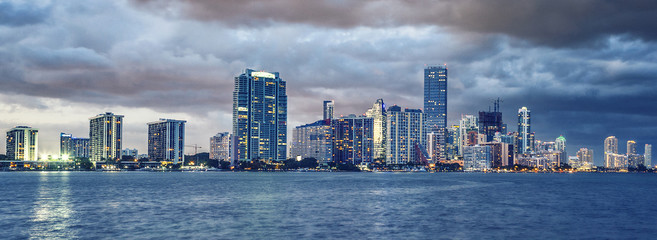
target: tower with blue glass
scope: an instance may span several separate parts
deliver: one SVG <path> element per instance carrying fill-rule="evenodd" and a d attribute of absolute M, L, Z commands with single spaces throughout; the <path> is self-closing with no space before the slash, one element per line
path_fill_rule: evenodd
<path fill-rule="evenodd" d="M 446 137 L 447 115 L 447 69 L 446 64 L 442 66 L 429 66 L 424 69 L 424 111 L 426 115 L 426 125 L 427 133 L 435 133 L 429 135 L 436 138 L 426 142 L 433 142 L 432 146 L 427 146 L 427 148 L 431 148 L 429 152 L 433 153 L 431 157 L 433 162 L 446 158 L 445 149 L 446 151 Z"/>

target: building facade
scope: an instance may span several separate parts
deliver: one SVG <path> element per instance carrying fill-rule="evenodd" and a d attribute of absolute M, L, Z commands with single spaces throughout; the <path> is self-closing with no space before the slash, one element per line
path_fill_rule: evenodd
<path fill-rule="evenodd" d="M 121 151 L 121 157 L 125 156 L 129 156 L 134 158 L 137 159 L 138 159 L 139 155 L 139 153 L 138 149 L 132 148 L 134 149 L 127 148 L 122 150 Z"/>
<path fill-rule="evenodd" d="M 436 137 L 435 144 L 426 147 L 429 152 L 437 153 L 437 156 L 431 158 L 446 159 L 446 137 L 447 117 L 447 80 L 448 72 L 446 66 L 430 66 L 424 69 L 424 109 L 426 117 L 426 132 L 434 132 Z"/>
<path fill-rule="evenodd" d="M 628 140 L 626 144 L 627 149 L 626 147 L 627 152 L 626 152 L 628 156 L 632 154 L 637 154 L 636 141 L 632 140 Z"/>
<path fill-rule="evenodd" d="M 559 137 L 555 139 L 554 145 L 555 147 L 555 151 L 556 151 L 560 152 L 561 156 L 560 157 L 561 163 L 562 165 L 567 163 L 568 161 L 568 156 L 566 146 L 566 141 L 565 137 L 561 136 L 559 136 Z"/>
<path fill-rule="evenodd" d="M 323 102 L 323 119 L 333 119 L 334 115 L 334 101 L 332 100 L 327 100 Z"/>
<path fill-rule="evenodd" d="M 574 166 L 572 167 L 587 169 L 591 169 L 593 166 L 593 157 L 594 157 L 592 149 L 584 148 L 580 148 L 580 149 L 577 153 L 577 157 L 579 162 L 579 166 Z"/>
<path fill-rule="evenodd" d="M 417 149 L 425 149 L 427 136 L 424 126 L 425 122 L 425 117 L 421 110 L 417 109 L 406 109 L 402 112 L 400 107 L 396 106 L 392 106 L 388 109 L 387 124 L 387 155 L 386 163 L 391 164 L 396 164 L 419 163 L 422 156 L 418 155 Z"/>
<path fill-rule="evenodd" d="M 116 115 L 110 112 L 98 115 L 97 116 L 90 118 L 90 155 L 91 161 L 118 160 L 121 156 L 123 116 L 121 115 Z"/>
<path fill-rule="evenodd" d="M 160 120 L 148 123 L 148 155 L 151 161 L 163 161 L 172 162 L 175 164 L 184 163 L 185 158 L 184 154 L 185 144 L 185 125 L 186 121 L 182 120 L 166 119 L 160 119 Z"/>
<path fill-rule="evenodd" d="M 531 120 L 530 111 L 527 107 L 523 107 L 518 110 L 518 126 L 517 144 L 518 154 L 522 154 L 529 153 L 533 151 L 534 139 L 531 133 Z"/>
<path fill-rule="evenodd" d="M 210 148 L 209 157 L 210 159 L 227 161 L 231 163 L 233 159 L 232 156 L 233 151 L 232 150 L 233 137 L 231 133 L 227 132 L 221 132 L 223 133 L 218 133 L 214 136 L 210 138 Z"/>
<path fill-rule="evenodd" d="M 474 145 L 476 146 L 465 146 L 463 149 L 463 161 L 464 165 L 463 170 L 466 171 L 485 171 L 491 169 L 491 159 L 492 161 L 491 152 L 491 146 Z"/>
<path fill-rule="evenodd" d="M 608 136 L 604 141 L 604 167 L 609 168 L 617 168 L 616 164 L 617 162 L 616 160 L 618 157 L 614 155 L 618 155 L 618 139 L 614 136 Z"/>
<path fill-rule="evenodd" d="M 81 138 L 73 137 L 73 134 L 60 133 L 60 159 L 81 158 L 89 158 L 90 154 L 90 138 Z"/>
<path fill-rule="evenodd" d="M 344 163 L 359 164 L 363 162 L 373 162 L 373 119 L 365 117 L 358 117 L 354 115 L 349 115 L 351 116 L 331 120 L 332 132 L 332 161 L 340 164 Z"/>
<path fill-rule="evenodd" d="M 11 160 L 28 161 L 34 161 L 38 160 L 38 130 L 27 126 L 17 126 L 7 131 L 6 148 L 6 157 Z"/>
<path fill-rule="evenodd" d="M 233 94 L 233 134 L 236 140 L 235 145 L 235 160 L 242 161 L 247 161 L 259 159 L 264 160 L 285 160 L 287 155 L 287 105 L 286 82 L 280 78 L 278 72 L 271 73 L 246 69 L 245 72 L 235 78 L 235 88 Z"/>
<path fill-rule="evenodd" d="M 374 146 L 373 151 L 373 155 L 374 159 L 382 159 L 386 158 L 387 132 L 387 122 L 385 104 L 382 99 L 377 99 L 372 108 L 367 110 L 366 116 L 373 119 L 373 142 Z"/>
<path fill-rule="evenodd" d="M 478 123 L 479 121 L 477 116 L 471 115 L 462 115 L 461 119 L 459 123 L 460 128 L 459 129 L 460 133 L 459 134 L 460 139 L 459 140 L 459 153 L 463 154 L 465 146 L 470 146 L 475 145 L 470 143 L 473 143 L 477 136 L 479 131 L 479 127 Z M 474 139 L 472 136 L 474 132 Z"/>
<path fill-rule="evenodd" d="M 293 138 L 291 152 L 291 157 L 311 158 L 315 158 L 322 164 L 332 162 L 332 137 L 333 131 L 331 125 L 331 120 L 325 119 L 317 122 L 296 127 L 293 131 Z"/>
<path fill-rule="evenodd" d="M 650 144 L 645 144 L 644 153 L 644 160 L 647 167 L 652 168 L 653 164 L 651 160 L 652 158 L 652 152 L 651 154 L 652 145 Z"/>

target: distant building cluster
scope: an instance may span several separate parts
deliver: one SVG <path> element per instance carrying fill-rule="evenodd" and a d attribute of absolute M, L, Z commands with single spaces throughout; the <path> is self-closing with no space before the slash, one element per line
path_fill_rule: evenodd
<path fill-rule="evenodd" d="M 573 157 L 568 155 L 567 142 L 565 136 L 560 136 L 551 141 L 539 141 L 532 129 L 532 114 L 528 107 L 520 107 L 517 112 L 517 127 L 509 126 L 503 122 L 503 115 L 500 109 L 500 98 L 494 101 L 491 109 L 473 114 L 463 114 L 456 125 L 447 125 L 447 100 L 448 68 L 444 65 L 425 67 L 424 72 L 424 88 L 423 109 L 405 108 L 396 105 L 386 106 L 383 99 L 376 99 L 370 108 L 359 114 L 335 117 L 335 100 L 322 101 L 322 119 L 292 128 L 292 138 L 288 146 L 288 128 L 286 83 L 277 72 L 256 71 L 248 68 L 234 79 L 232 131 L 218 133 L 210 138 L 209 158 L 228 162 L 232 165 L 249 161 L 281 162 L 288 159 L 288 149 L 292 158 L 299 160 L 313 158 L 323 165 L 336 164 L 401 166 L 405 165 L 430 166 L 457 164 L 464 171 L 485 171 L 515 168 L 519 166 L 543 170 L 569 167 L 586 170 L 595 168 L 593 163 L 594 153 L 592 149 L 580 148 Z M 107 112 L 89 119 L 89 137 L 81 138 L 65 133 L 60 134 L 60 159 L 79 158 L 89 158 L 93 163 L 131 159 L 146 159 L 150 161 L 176 164 L 185 163 L 185 120 L 162 119 L 148 123 L 148 153 L 140 155 L 136 149 L 123 149 L 123 116 Z M 618 153 L 618 138 L 611 136 L 604 140 L 604 168 L 616 170 L 652 166 L 652 146 L 645 143 L 643 155 L 638 153 L 636 141 L 627 141 L 627 153 Z M 18 126 L 7 131 L 7 158 L 15 160 L 38 161 L 38 130 L 25 126 Z"/>

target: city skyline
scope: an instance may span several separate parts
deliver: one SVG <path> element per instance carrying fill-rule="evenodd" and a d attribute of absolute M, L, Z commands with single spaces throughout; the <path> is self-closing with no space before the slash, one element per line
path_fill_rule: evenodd
<path fill-rule="evenodd" d="M 379 8 L 372 2 L 359 3 L 349 12 L 346 7 L 324 2 L 307 3 L 305 12 L 283 0 L 277 4 L 261 2 L 270 10 L 253 19 L 243 19 L 241 14 L 213 15 L 203 9 L 227 9 L 228 13 L 258 13 L 258 9 L 217 2 L 179 3 L 172 1 L 106 1 L 90 6 L 75 1 L 18 3 L 11 1 L 0 5 L 7 14 L 1 24 L 0 66 L 0 127 L 5 131 L 23 124 L 39 129 L 39 153 L 58 153 L 60 132 L 87 138 L 88 118 L 104 111 L 124 115 L 123 148 L 136 148 L 144 154 L 147 144 L 147 122 L 161 118 L 187 119 L 187 142 L 209 149 L 208 138 L 218 132 L 231 132 L 233 77 L 246 68 L 279 71 L 288 83 L 289 109 L 288 137 L 293 127 L 313 122 L 322 117 L 321 100 L 335 99 L 335 116 L 364 113 L 376 99 L 410 108 L 422 108 L 422 71 L 427 65 L 450 65 L 449 86 L 448 126 L 456 124 L 463 114 L 475 115 L 489 106 L 493 98 L 502 97 L 501 111 L 510 130 L 517 121 L 514 111 L 525 105 L 532 111 L 532 129 L 537 139 L 548 141 L 562 135 L 567 138 L 570 155 L 582 147 L 593 148 L 596 165 L 602 165 L 603 139 L 615 135 L 621 144 L 619 152 L 626 152 L 625 141 L 635 140 L 640 154 L 644 145 L 657 143 L 654 107 L 655 50 L 654 21 L 637 22 L 605 17 L 606 27 L 592 26 L 589 21 L 605 16 L 618 16 L 654 8 L 650 6 L 622 3 L 575 2 L 580 13 L 565 9 L 560 2 L 528 1 L 510 12 L 497 6 L 494 1 L 478 3 L 441 2 L 430 6 L 392 1 L 394 9 L 411 10 L 428 7 L 435 13 L 441 4 L 469 13 L 457 23 L 441 17 L 412 16 Z M 571 20 L 565 29 L 541 16 L 556 12 L 563 19 Z M 323 9 L 343 18 L 328 22 L 323 13 L 291 17 L 290 12 L 319 13 Z M 519 16 L 518 12 L 535 16 L 521 24 L 494 25 Z M 373 8 L 389 13 L 390 23 L 368 14 Z M 472 22 L 482 16 L 496 16 L 500 19 L 477 25 Z M 110 19 L 117 21 L 103 28 L 94 27 Z"/>

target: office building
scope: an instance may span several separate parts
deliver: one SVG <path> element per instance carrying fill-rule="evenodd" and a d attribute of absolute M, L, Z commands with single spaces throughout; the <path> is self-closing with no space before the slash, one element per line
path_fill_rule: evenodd
<path fill-rule="evenodd" d="M 232 147 L 233 137 L 231 133 L 227 132 L 221 132 L 210 138 L 210 148 L 209 157 L 210 159 L 227 161 L 232 163 L 232 152 L 233 154 Z"/>
<path fill-rule="evenodd" d="M 447 159 L 452 160 L 457 159 L 460 154 L 459 150 L 460 142 L 460 126 L 458 125 L 453 125 L 448 128 L 447 133 Z M 428 146 L 432 145 L 429 143 L 427 143 Z M 427 139 L 431 139 L 428 135 Z"/>
<path fill-rule="evenodd" d="M 593 151 L 592 149 L 584 148 L 579 148 L 581 149 L 577 152 L 577 156 L 579 163 L 579 168 L 589 169 L 593 167 Z"/>
<path fill-rule="evenodd" d="M 465 146 L 463 149 L 463 158 L 464 168 L 463 166 L 464 171 L 485 171 L 491 169 L 491 159 L 492 161 L 491 152 L 491 146 L 474 145 L 476 146 Z"/>
<path fill-rule="evenodd" d="M 565 137 L 561 136 L 560 136 L 555 140 L 554 145 L 555 151 L 560 152 L 560 157 L 561 163 L 562 165 L 567 163 L 568 159 L 568 157 L 566 147 L 566 141 Z"/>
<path fill-rule="evenodd" d="M 98 115 L 97 116 L 90 118 L 90 155 L 91 161 L 95 161 L 118 160 L 121 156 L 123 120 L 123 115 L 116 115 L 110 112 Z"/>
<path fill-rule="evenodd" d="M 312 158 L 317 159 L 319 163 L 324 164 L 332 161 L 332 134 L 333 132 L 330 119 L 323 119 L 325 120 L 320 120 L 313 123 L 296 127 L 293 131 L 293 138 L 291 152 L 291 157 Z"/>
<path fill-rule="evenodd" d="M 473 115 L 463 115 L 459 123 L 460 129 L 459 127 L 460 134 L 459 132 L 460 140 L 459 149 L 459 153 L 463 154 L 463 147 L 475 145 L 474 142 L 478 141 L 477 140 L 479 130 L 478 121 L 478 117 Z"/>
<path fill-rule="evenodd" d="M 184 163 L 185 157 L 184 158 L 185 140 L 185 125 L 186 121 L 182 120 L 166 119 L 160 119 L 160 120 L 148 123 L 148 151 L 149 159 L 153 161 L 163 161 L 172 162 L 175 164 Z"/>
<path fill-rule="evenodd" d="M 273 73 L 246 69 L 245 72 L 235 78 L 235 88 L 233 94 L 233 134 L 236 140 L 235 145 L 235 160 L 241 161 L 262 160 L 268 161 L 275 160 L 281 161 L 286 160 L 287 152 L 287 105 L 286 82 L 280 78 L 278 71 Z"/>
<path fill-rule="evenodd" d="M 645 144 L 644 153 L 644 159 L 645 163 L 648 168 L 652 168 L 653 164 L 651 160 L 652 159 L 651 148 L 652 150 L 652 145 L 650 144 Z"/>
<path fill-rule="evenodd" d="M 349 116 L 331 120 L 332 132 L 332 161 L 336 163 L 342 164 L 346 163 L 357 164 L 364 162 L 372 162 L 373 158 L 373 118 L 370 118 L 351 115 Z"/>
<path fill-rule="evenodd" d="M 27 126 L 17 126 L 7 131 L 6 148 L 6 157 L 11 160 L 24 161 L 34 161 L 38 160 L 38 130 Z"/>
<path fill-rule="evenodd" d="M 447 76 L 448 74 L 446 66 L 430 66 L 424 69 L 424 109 L 426 117 L 426 121 L 427 133 L 431 132 L 435 132 L 436 141 L 431 141 L 435 144 L 427 147 L 428 151 L 437 154 L 436 159 L 446 159 L 446 146 L 447 106 Z"/>
<path fill-rule="evenodd" d="M 488 142 L 479 145 L 484 146 L 490 146 L 491 162 L 491 168 L 498 168 L 506 166 L 511 166 L 514 164 L 514 160 L 513 145 L 505 143 L 499 142 Z"/>
<path fill-rule="evenodd" d="M 79 138 L 75 137 L 71 134 L 64 133 L 60 133 L 60 159 L 66 160 L 76 158 L 89 158 L 90 148 L 90 138 Z"/>
<path fill-rule="evenodd" d="M 423 154 L 421 150 L 425 148 L 427 137 L 424 126 L 425 121 L 423 112 L 418 109 L 405 109 L 403 112 L 399 106 L 393 106 L 388 109 L 387 124 L 388 143 L 387 146 L 387 158 L 386 163 L 391 164 L 421 163 Z"/>
<path fill-rule="evenodd" d="M 614 136 L 608 136 L 604 141 L 604 167 L 609 168 L 616 168 L 616 162 L 617 156 L 616 158 L 615 154 L 618 154 L 618 139 Z"/>
<path fill-rule="evenodd" d="M 387 135 L 386 130 L 387 130 L 386 123 L 386 112 L 385 105 L 382 99 L 377 99 L 372 108 L 367 110 L 366 116 L 373 119 L 373 142 L 374 146 L 373 153 L 373 157 L 376 159 L 382 159 L 386 158 L 386 145 L 387 141 L 386 139 Z"/>
<path fill-rule="evenodd" d="M 328 100 L 323 102 L 323 118 L 324 120 L 329 119 L 333 119 L 334 115 L 334 101 L 332 100 Z"/>
<path fill-rule="evenodd" d="M 494 103 L 493 109 L 488 111 L 489 112 L 481 111 L 479 113 L 478 123 L 479 127 L 479 133 L 486 136 L 485 142 L 492 142 L 494 138 L 496 133 L 506 134 L 506 126 L 503 122 L 502 117 L 502 113 L 499 109 L 499 104 L 500 100 L 498 98 Z"/>
<path fill-rule="evenodd" d="M 517 154 L 522 154 L 529 153 L 533 151 L 534 139 L 533 135 L 531 131 L 531 120 L 530 111 L 527 107 L 523 107 L 518 110 L 518 129 L 517 134 L 518 132 L 517 139 Z"/>

